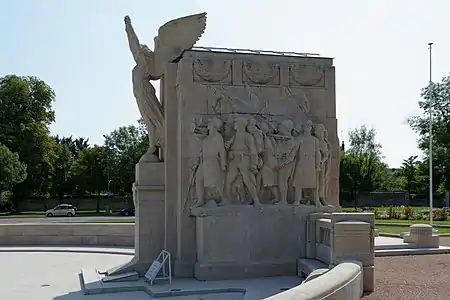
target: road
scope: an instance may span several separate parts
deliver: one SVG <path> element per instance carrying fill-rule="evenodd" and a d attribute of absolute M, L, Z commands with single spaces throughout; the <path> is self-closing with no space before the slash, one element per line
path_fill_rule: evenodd
<path fill-rule="evenodd" d="M 119 217 L 97 216 L 93 216 L 91 217 L 50 217 L 52 218 L 46 217 L 26 217 L 22 218 L 20 217 L 4 218 L 0 218 L 0 224 L 25 223 L 29 224 L 32 223 L 41 223 L 39 224 L 46 223 L 82 223 L 94 221 L 106 222 L 107 221 L 116 222 L 120 222 L 123 220 L 134 220 L 135 217 Z"/>

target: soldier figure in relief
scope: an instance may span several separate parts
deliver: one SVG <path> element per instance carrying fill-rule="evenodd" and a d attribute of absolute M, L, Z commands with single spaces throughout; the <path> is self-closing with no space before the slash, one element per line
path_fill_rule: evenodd
<path fill-rule="evenodd" d="M 327 160 L 325 164 L 325 178 L 324 197 L 324 202 L 328 204 L 329 192 L 330 176 L 331 166 L 332 146 L 330 141 L 329 140 L 328 136 L 328 132 L 326 129 L 324 132 L 324 139 L 327 145 L 328 149 L 328 156 Z"/>
<path fill-rule="evenodd" d="M 316 198 L 316 191 L 318 188 L 318 172 L 320 168 L 321 159 L 321 155 L 319 146 L 319 142 L 316 137 L 312 136 L 312 122 L 308 121 L 304 129 L 303 136 L 298 136 L 301 140 L 301 145 L 298 152 L 296 165 L 293 180 L 293 185 L 295 192 L 295 196 L 294 205 L 299 205 L 303 200 L 303 192 L 308 191 Z M 312 204 L 309 198 L 307 204 Z"/>
<path fill-rule="evenodd" d="M 277 170 L 275 169 L 277 165 L 277 161 L 275 149 L 276 149 L 276 144 L 274 138 L 270 134 L 271 132 L 268 124 L 264 122 L 259 123 L 259 127 L 262 132 L 263 136 L 263 149 L 262 158 L 263 162 L 261 171 L 258 174 L 260 178 L 256 178 L 258 182 L 261 182 L 260 196 L 262 199 L 262 194 L 267 190 L 269 190 L 274 198 L 278 201 L 279 199 L 278 181 Z"/>
<path fill-rule="evenodd" d="M 233 185 L 239 174 L 242 178 L 242 180 L 251 198 L 254 205 L 261 205 L 256 187 L 256 180 L 255 175 L 257 172 L 258 155 L 253 136 L 245 130 L 248 124 L 247 118 L 239 117 L 235 121 L 235 125 L 236 135 L 227 143 L 229 146 L 228 167 L 229 167 L 225 182 L 225 193 L 226 201 L 229 202 L 231 198 Z"/>
<path fill-rule="evenodd" d="M 202 142 L 201 153 L 199 159 L 199 165 L 195 175 L 195 182 L 197 202 L 193 207 L 194 208 L 205 205 L 205 190 L 207 189 L 216 193 L 222 201 L 223 197 L 224 181 L 224 174 L 226 171 L 226 153 L 223 138 L 219 131 L 222 126 L 222 122 L 217 118 L 212 118 L 208 124 L 208 134 Z"/>
<path fill-rule="evenodd" d="M 253 136 L 258 156 L 257 159 L 257 167 L 256 182 L 256 186 L 258 193 L 261 189 L 261 170 L 263 163 L 263 161 L 261 157 L 264 150 L 264 147 L 263 134 L 259 128 L 258 129 L 256 121 L 254 118 L 250 117 L 248 121 L 247 130 Z"/>
<path fill-rule="evenodd" d="M 329 163 L 331 154 L 329 150 L 329 146 L 325 138 L 325 132 L 326 130 L 323 124 L 317 124 L 314 129 L 314 134 L 318 140 L 319 145 L 320 157 L 320 166 L 318 174 L 318 198 L 321 205 L 327 205 L 326 200 L 326 194 L 325 194 L 327 182 L 326 178 L 329 171 Z"/>
<path fill-rule="evenodd" d="M 293 174 L 296 156 L 298 150 L 299 144 L 297 139 L 292 136 L 292 132 L 294 128 L 294 123 L 290 120 L 286 120 L 281 123 L 279 130 L 279 135 L 280 140 L 278 144 L 277 154 L 279 159 L 276 169 L 278 172 L 278 184 L 279 188 L 280 196 L 278 204 L 288 204 L 287 200 L 287 196 L 289 187 L 289 183 L 291 182 Z"/>

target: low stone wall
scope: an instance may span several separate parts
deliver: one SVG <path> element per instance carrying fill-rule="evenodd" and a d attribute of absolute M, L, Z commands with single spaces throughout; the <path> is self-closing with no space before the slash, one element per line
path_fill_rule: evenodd
<path fill-rule="evenodd" d="M 60 223 L 53 223 L 51 224 L 4 224 L 0 225 L 0 246 L 40 245 L 82 246 L 80 245 L 101 246 L 134 246 L 134 224 L 114 224 L 72 223 L 68 224 Z"/>
<path fill-rule="evenodd" d="M 333 268 L 324 274 L 312 280 L 286 291 L 268 298 L 268 300 L 282 300 L 286 299 L 293 300 L 324 300 L 328 299 L 339 300 L 360 300 L 363 293 L 363 271 L 362 263 L 358 261 L 344 261 Z"/>

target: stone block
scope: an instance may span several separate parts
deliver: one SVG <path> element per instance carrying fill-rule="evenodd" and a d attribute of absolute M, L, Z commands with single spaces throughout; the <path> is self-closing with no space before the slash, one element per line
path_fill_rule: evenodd
<path fill-rule="evenodd" d="M 214 263 L 203 263 L 197 262 L 195 265 L 195 278 L 199 280 L 222 280 L 241 279 L 276 276 L 295 276 L 297 272 L 296 262 L 291 260 L 288 261 L 274 260 L 273 261 L 257 262 L 241 261 L 243 262 L 228 262 L 222 263 L 218 262 Z"/>
<path fill-rule="evenodd" d="M 411 225 L 409 230 L 410 234 L 411 235 L 412 235 L 431 236 L 433 233 L 433 228 L 431 225 L 427 224 L 415 224 Z"/>
<path fill-rule="evenodd" d="M 295 275 L 297 259 L 305 256 L 306 235 L 305 228 L 307 218 L 309 213 L 316 209 L 312 206 L 281 206 L 265 205 L 259 208 L 250 206 L 233 206 L 214 209 L 201 208 L 192 211 L 196 218 L 196 233 L 197 262 L 195 270 L 195 277 L 203 280 L 230 279 L 236 276 L 243 278 L 282 275 Z"/>
<path fill-rule="evenodd" d="M 119 236 L 112 241 L 104 240 L 116 244 L 129 244 L 134 242 L 135 254 L 134 258 L 129 262 L 123 265 L 115 267 L 107 271 L 108 275 L 120 274 L 135 271 L 142 276 L 154 260 L 165 246 L 165 229 L 166 225 L 165 216 L 165 190 L 164 181 L 165 167 L 163 162 L 139 162 L 136 166 L 136 181 L 133 187 L 133 199 L 135 207 L 134 241 L 132 242 L 127 238 L 123 236 Z"/>
<path fill-rule="evenodd" d="M 324 263 L 314 259 L 308 259 L 302 258 L 297 260 L 297 275 L 301 277 L 306 277 L 312 272 L 317 269 L 321 269 L 328 268 L 328 265 L 324 264 Z"/>
<path fill-rule="evenodd" d="M 360 260 L 364 266 L 372 266 L 374 263 L 374 252 L 370 234 L 371 230 L 370 223 L 355 221 L 342 221 L 334 224 L 334 231 L 332 247 L 332 264 L 335 265 L 341 261 L 349 259 Z"/>
<path fill-rule="evenodd" d="M 366 292 L 372 292 L 374 291 L 375 283 L 375 267 L 373 266 L 366 266 L 368 267 L 363 267 L 363 291 Z"/>
<path fill-rule="evenodd" d="M 410 226 L 410 231 L 403 236 L 404 243 L 410 243 L 418 245 L 419 247 L 423 247 L 438 248 L 439 246 L 439 235 L 433 235 L 433 229 L 431 225 L 427 224 L 414 224 Z"/>
<path fill-rule="evenodd" d="M 135 173 L 135 184 L 138 186 L 164 186 L 165 181 L 164 174 L 165 174 L 164 169 L 164 163 L 160 162 L 140 162 L 136 164 Z"/>

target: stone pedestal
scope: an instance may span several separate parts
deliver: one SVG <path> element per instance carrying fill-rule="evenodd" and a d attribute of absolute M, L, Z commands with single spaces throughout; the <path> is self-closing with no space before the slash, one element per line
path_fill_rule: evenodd
<path fill-rule="evenodd" d="M 295 276 L 297 272 L 297 259 L 305 256 L 306 234 L 306 223 L 309 214 L 320 209 L 313 206 L 291 206 L 264 205 L 260 207 L 244 206 L 240 205 L 218 208 L 199 208 L 191 211 L 196 220 L 196 239 L 197 261 L 195 267 L 195 277 L 200 280 L 219 280 L 274 276 Z"/>
<path fill-rule="evenodd" d="M 107 271 L 107 275 L 114 275 L 134 271 L 138 272 L 142 276 L 164 247 L 164 232 L 165 228 L 164 211 L 164 162 L 139 162 L 136 166 L 136 178 L 133 187 L 133 199 L 135 207 L 135 254 L 132 260 L 124 265 L 113 268 Z"/>
<path fill-rule="evenodd" d="M 433 229 L 431 225 L 425 224 L 414 224 L 410 226 L 410 233 L 406 233 L 403 238 L 405 243 L 411 243 L 416 244 L 421 247 L 439 248 L 439 236 L 433 234 Z"/>
<path fill-rule="evenodd" d="M 375 258 L 374 243 L 374 213 L 333 213 L 331 218 L 333 234 L 332 235 L 332 252 L 331 265 L 335 266 L 341 262 L 347 260 L 356 260 L 361 261 L 363 268 L 363 288 L 364 292 L 373 292 L 374 288 L 374 262 Z"/>

